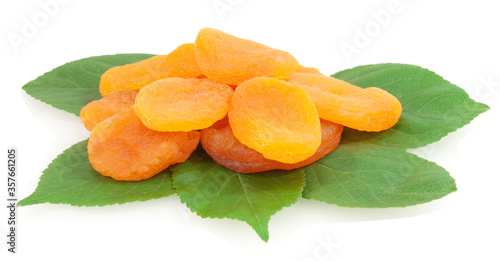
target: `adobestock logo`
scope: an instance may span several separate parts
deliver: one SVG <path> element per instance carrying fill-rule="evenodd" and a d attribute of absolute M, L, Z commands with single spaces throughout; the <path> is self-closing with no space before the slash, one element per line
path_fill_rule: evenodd
<path fill-rule="evenodd" d="M 229 12 L 233 12 L 235 9 L 237 7 L 243 3 L 243 0 L 215 0 L 212 4 L 220 20 L 222 21 L 225 19 L 225 15 Z"/>
<path fill-rule="evenodd" d="M 345 41 L 340 43 L 340 48 L 348 64 L 350 64 L 352 60 L 352 56 L 355 54 L 360 54 L 364 48 L 370 45 L 370 44 L 375 37 L 379 36 L 382 31 L 382 29 L 388 27 L 393 19 L 394 16 L 401 13 L 403 9 L 401 1 L 397 0 L 393 0 L 388 2 L 386 8 L 378 11 L 371 11 L 370 14 L 372 18 L 371 20 L 367 22 L 362 26 L 356 26 L 354 29 L 354 36 L 352 40 L 347 42 Z"/>
<path fill-rule="evenodd" d="M 486 76 L 486 77 L 482 75 L 478 76 L 478 80 L 479 84 L 476 85 L 471 96 L 471 98 L 477 101 L 482 102 L 486 101 L 490 98 L 496 93 L 500 90 L 500 81 L 495 81 L 492 74 L 490 74 Z"/>
<path fill-rule="evenodd" d="M 59 13 L 61 6 L 67 4 L 70 0 L 43 0 L 37 2 L 41 10 L 37 11 L 30 17 L 21 17 L 22 24 L 18 32 L 9 32 L 7 35 L 8 40 L 16 53 L 18 53 L 21 46 L 29 43 L 29 41 L 36 37 L 42 29 L 48 25 L 51 18 L 55 17 Z"/>
<path fill-rule="evenodd" d="M 325 236 L 327 237 L 317 237 L 316 240 L 316 245 L 312 250 L 312 251 L 311 255 L 304 258 L 303 261 L 320 261 L 333 260 L 331 259 L 335 254 L 335 250 L 339 248 L 340 244 L 335 242 L 330 235 Z"/>

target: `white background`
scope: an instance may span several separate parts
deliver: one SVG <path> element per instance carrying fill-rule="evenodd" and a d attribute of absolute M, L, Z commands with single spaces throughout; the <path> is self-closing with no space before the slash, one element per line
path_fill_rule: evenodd
<path fill-rule="evenodd" d="M 387 62 L 409 63 L 431 69 L 464 89 L 475 99 L 489 105 L 492 109 L 477 118 L 469 125 L 434 144 L 413 152 L 446 168 L 457 181 L 458 191 L 440 200 L 418 206 L 396 209 L 348 209 L 302 199 L 296 204 L 277 213 L 270 221 L 270 241 L 265 244 L 247 224 L 235 220 L 203 219 L 188 211 L 176 195 L 162 199 L 104 207 L 76 207 L 46 204 L 18 208 L 18 254 L 12 255 L 6 251 L 7 208 L 0 207 L 0 260 L 34 260 L 42 258 L 80 260 L 87 258 L 141 260 L 451 260 L 499 260 L 500 230 L 499 214 L 500 184 L 499 158 L 500 54 L 500 7 L 496 1 L 428 1 L 392 0 L 338 1 L 265 1 L 234 0 L 178 1 L 60 1 L 46 9 L 43 4 L 50 0 L 34 1 L 2 1 L 0 5 L 1 84 L 2 88 L 1 116 L 2 122 L 1 148 L 4 154 L 10 145 L 19 149 L 19 198 L 26 197 L 34 191 L 42 171 L 55 156 L 74 143 L 87 138 L 88 133 L 74 115 L 55 109 L 28 96 L 21 88 L 25 83 L 50 70 L 67 62 L 91 56 L 120 53 L 143 53 L 166 54 L 180 44 L 194 41 L 198 30 L 204 27 L 214 27 L 235 35 L 289 51 L 304 65 L 318 67 L 325 75 L 358 65 Z M 0 198 L 6 197 L 6 177 L 0 181 Z M 357 50 L 349 55 L 341 48 L 348 45 Z M 9 41 L 14 35 L 25 38 L 21 43 Z M 32 22 L 36 30 L 22 29 Z"/>

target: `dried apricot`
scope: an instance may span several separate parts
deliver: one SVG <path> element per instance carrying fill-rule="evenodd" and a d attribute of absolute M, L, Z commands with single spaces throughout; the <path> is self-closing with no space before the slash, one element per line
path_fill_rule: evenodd
<path fill-rule="evenodd" d="M 285 163 L 296 163 L 304 160 L 313 155 L 320 145 L 321 141 L 321 131 L 320 122 L 316 108 L 306 92 L 299 87 L 278 79 L 266 77 L 255 77 L 240 84 L 235 90 L 228 115 L 230 124 L 235 137 L 242 143 L 262 154 L 266 158 Z"/>
<path fill-rule="evenodd" d="M 196 79 L 168 78 L 157 81 L 146 86 L 140 90 L 136 98 L 135 106 L 135 110 L 138 116 L 145 126 L 154 130 L 161 131 L 188 131 L 206 128 L 210 126 L 217 121 L 225 117 L 229 109 L 231 98 L 233 94 L 233 90 L 230 86 L 207 79 Z"/>
<path fill-rule="evenodd" d="M 195 51 L 198 65 L 204 75 L 213 80 L 231 85 L 238 85 L 244 81 L 259 76 L 265 76 L 274 77 L 280 79 L 288 78 L 291 72 L 295 70 L 299 65 L 297 61 L 292 55 L 287 52 L 269 47 L 253 41 L 236 37 L 218 30 L 210 28 L 205 28 L 200 30 L 195 42 Z"/>
<path fill-rule="evenodd" d="M 298 168 L 309 164 L 321 158 L 335 149 L 340 142 L 343 126 L 326 120 L 321 120 L 321 133 L 322 131 L 321 145 L 312 156 L 303 161 L 293 164 L 289 164 L 267 159 L 260 153 L 246 146 L 237 140 L 232 131 L 227 118 L 225 118 L 206 129 L 201 130 L 201 143 L 206 152 L 219 164 L 234 171 L 241 173 L 252 173 L 276 169 L 283 169 L 288 170 Z"/>
<path fill-rule="evenodd" d="M 80 119 L 86 128 L 90 131 L 99 123 L 116 114 L 120 112 L 129 108 L 134 105 L 135 98 L 137 94 L 137 91 L 129 91 L 121 90 L 113 92 L 106 96 L 98 100 L 93 101 L 89 103 L 83 107 L 80 113 Z"/>
<path fill-rule="evenodd" d="M 170 77 L 190 78 L 194 78 L 202 74 L 198 67 L 196 60 L 193 43 L 190 43 L 181 45 L 167 55 L 158 55 L 142 61 L 126 65 L 114 67 L 106 71 L 101 77 L 99 91 L 103 97 L 114 91 L 121 90 L 138 90 L 148 84 L 158 80 Z"/>
<path fill-rule="evenodd" d="M 94 127 L 89 138 L 88 147 L 89 159 L 94 169 L 103 175 L 111 177 L 117 180 L 136 181 L 151 177 L 173 164 L 185 161 L 195 149 L 199 142 L 200 134 L 198 131 L 184 132 L 158 132 L 145 127 L 136 115 L 133 108 L 129 108 L 106 120 Z"/>
<path fill-rule="evenodd" d="M 321 74 L 321 73 L 317 68 L 311 67 L 307 67 L 300 65 L 299 64 L 299 68 L 298 66 L 294 71 L 294 72 L 303 73 L 310 73 Z"/>
<path fill-rule="evenodd" d="M 398 99 L 386 91 L 375 87 L 363 88 L 359 87 L 338 79 L 315 73 L 300 73 L 294 72 L 287 81 L 297 85 L 306 91 L 313 101 L 318 111 L 320 118 L 341 124 L 347 127 L 363 131 L 380 131 L 388 129 L 395 125 L 401 116 L 402 111 L 402 107 Z"/>

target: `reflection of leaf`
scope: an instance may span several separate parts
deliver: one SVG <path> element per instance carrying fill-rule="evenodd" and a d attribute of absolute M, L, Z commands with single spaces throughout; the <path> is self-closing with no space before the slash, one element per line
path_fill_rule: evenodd
<path fill-rule="evenodd" d="M 100 206 L 153 199 L 169 196 L 174 193 L 170 171 L 166 170 L 152 178 L 139 182 L 131 182 L 117 181 L 111 178 L 103 176 L 94 170 L 88 160 L 87 147 L 87 141 L 82 141 L 70 147 L 57 157 L 47 168 L 44 172 L 34 193 L 20 201 L 18 205 L 23 206 L 44 203 L 60 203 L 78 206 Z"/>
<path fill-rule="evenodd" d="M 268 224 L 271 216 L 284 207 L 292 205 L 301 196 L 301 192 L 304 185 L 304 175 L 303 170 L 285 171 L 270 171 L 254 174 L 241 174 L 222 167 L 214 161 L 203 150 L 197 150 L 187 161 L 173 168 L 173 174 L 174 186 L 182 201 L 193 211 L 202 217 L 239 219 L 249 224 L 266 243 L 269 239 Z"/>
<path fill-rule="evenodd" d="M 357 143 L 348 143 L 338 147 L 335 151 L 304 168 L 306 173 L 306 185 L 302 196 L 309 199 L 316 199 L 328 203 L 348 207 L 366 207 L 370 208 L 401 207 L 424 203 L 440 198 L 456 190 L 455 181 L 446 170 L 436 164 L 416 156 L 401 149 L 385 146 Z"/>
<path fill-rule="evenodd" d="M 101 96 L 98 89 L 101 75 L 107 70 L 112 67 L 133 63 L 142 60 L 152 57 L 154 55 L 148 54 L 119 54 L 115 55 L 108 55 L 91 57 L 71 62 L 58 67 L 31 81 L 22 87 L 31 96 L 57 108 L 74 114 L 78 116 L 82 107 L 91 101 L 101 98 Z"/>
<path fill-rule="evenodd" d="M 402 64 L 377 64 L 357 67 L 339 72 L 332 76 L 362 87 L 368 87 L 373 86 L 381 88 L 391 93 L 399 99 L 403 107 L 403 113 L 398 123 L 391 129 L 381 132 L 362 132 L 346 128 L 342 139 L 374 144 L 394 146 L 401 148 L 418 148 L 437 141 L 448 134 L 464 126 L 481 113 L 487 110 L 488 106 L 470 99 L 465 91 L 449 82 L 433 72 L 418 66 Z"/>

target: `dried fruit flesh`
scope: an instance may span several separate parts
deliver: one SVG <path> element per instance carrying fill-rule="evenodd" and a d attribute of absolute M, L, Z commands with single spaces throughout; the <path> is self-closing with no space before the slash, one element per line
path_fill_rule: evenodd
<path fill-rule="evenodd" d="M 193 78 L 200 76 L 202 74 L 198 67 L 196 60 L 193 43 L 190 43 L 181 45 L 167 55 L 158 55 L 142 61 L 126 65 L 114 67 L 106 71 L 101 77 L 99 91 L 103 97 L 114 91 L 121 90 L 138 90 L 148 84 L 158 80 L 170 77 Z"/>
<path fill-rule="evenodd" d="M 80 119 L 84 126 L 90 131 L 99 123 L 111 117 L 120 112 L 129 108 L 134 105 L 135 98 L 137 94 L 137 91 L 131 91 L 119 90 L 111 93 L 105 97 L 98 100 L 93 101 L 89 103 L 83 107 L 80 113 Z"/>
<path fill-rule="evenodd" d="M 289 53 L 250 40 L 244 39 L 210 28 L 199 30 L 195 43 L 183 44 L 167 55 L 160 55 L 135 63 L 111 68 L 102 75 L 99 89 L 104 98 L 90 103 L 82 109 L 80 116 L 82 122 L 91 132 L 89 143 L 89 159 L 95 169 L 102 174 L 118 180 L 142 180 L 152 176 L 173 164 L 185 161 L 195 149 L 201 138 L 203 147 L 219 164 L 241 173 L 251 173 L 275 169 L 293 169 L 312 163 L 332 151 L 339 144 L 343 126 L 364 131 L 383 131 L 396 124 L 402 112 L 401 104 L 393 95 L 377 87 L 362 88 L 340 80 L 323 75 L 317 68 L 303 66 Z"/>
<path fill-rule="evenodd" d="M 321 73 L 317 68 L 311 67 L 307 67 L 300 65 L 299 64 L 299 68 L 298 66 L 294 71 L 294 72 L 303 73 L 310 73 L 321 74 Z"/>
<path fill-rule="evenodd" d="M 287 52 L 269 47 L 253 41 L 236 37 L 218 30 L 210 28 L 205 28 L 200 30 L 195 42 L 195 51 L 198 65 L 204 75 L 213 80 L 231 85 L 238 85 L 244 81 L 259 76 L 263 76 L 274 77 L 280 79 L 284 79 L 289 77 L 291 72 L 295 70 L 299 65 L 297 61 L 292 55 Z"/>
<path fill-rule="evenodd" d="M 237 140 L 232 131 L 227 118 L 226 118 L 205 129 L 201 130 L 201 143 L 206 152 L 219 164 L 234 171 L 241 173 L 252 173 L 276 169 L 281 169 L 288 170 L 298 168 L 309 164 L 321 158 L 335 149 L 340 142 L 343 126 L 326 120 L 321 120 L 321 129 L 322 137 L 320 146 L 312 156 L 303 161 L 293 164 L 289 164 L 267 159 L 260 153 L 246 146 Z"/>
<path fill-rule="evenodd" d="M 135 111 L 145 126 L 154 130 L 161 131 L 188 131 L 206 128 L 210 126 L 217 121 L 225 117 L 229 109 L 231 98 L 233 94 L 233 90 L 230 86 L 207 79 L 196 79 L 168 78 L 157 81 L 146 86 L 140 90 L 136 98 L 135 107 Z"/>
<path fill-rule="evenodd" d="M 341 80 L 316 73 L 292 73 L 291 77 L 287 81 L 297 85 L 306 91 L 313 101 L 318 111 L 320 118 L 341 124 L 347 127 L 363 131 L 367 131 L 376 132 L 388 129 L 395 125 L 401 116 L 402 110 L 402 106 L 398 99 L 386 91 L 375 87 L 370 87 L 364 89 Z"/>
<path fill-rule="evenodd" d="M 158 132 L 145 127 L 138 118 L 132 107 L 106 120 L 94 127 L 89 138 L 88 147 L 89 159 L 94 169 L 103 175 L 111 177 L 117 180 L 130 181 L 136 181 L 146 179 L 155 175 L 173 164 L 185 161 L 191 154 L 197 146 L 199 142 L 200 134 L 198 131 L 184 132 Z"/>
<path fill-rule="evenodd" d="M 312 101 L 304 90 L 297 86 L 274 78 L 264 77 L 255 77 L 239 85 L 235 90 L 228 115 L 231 127 L 235 136 L 240 142 L 262 154 L 266 158 L 285 163 L 296 163 L 311 157 L 321 144 L 321 131 L 320 122 L 317 111 Z"/>

